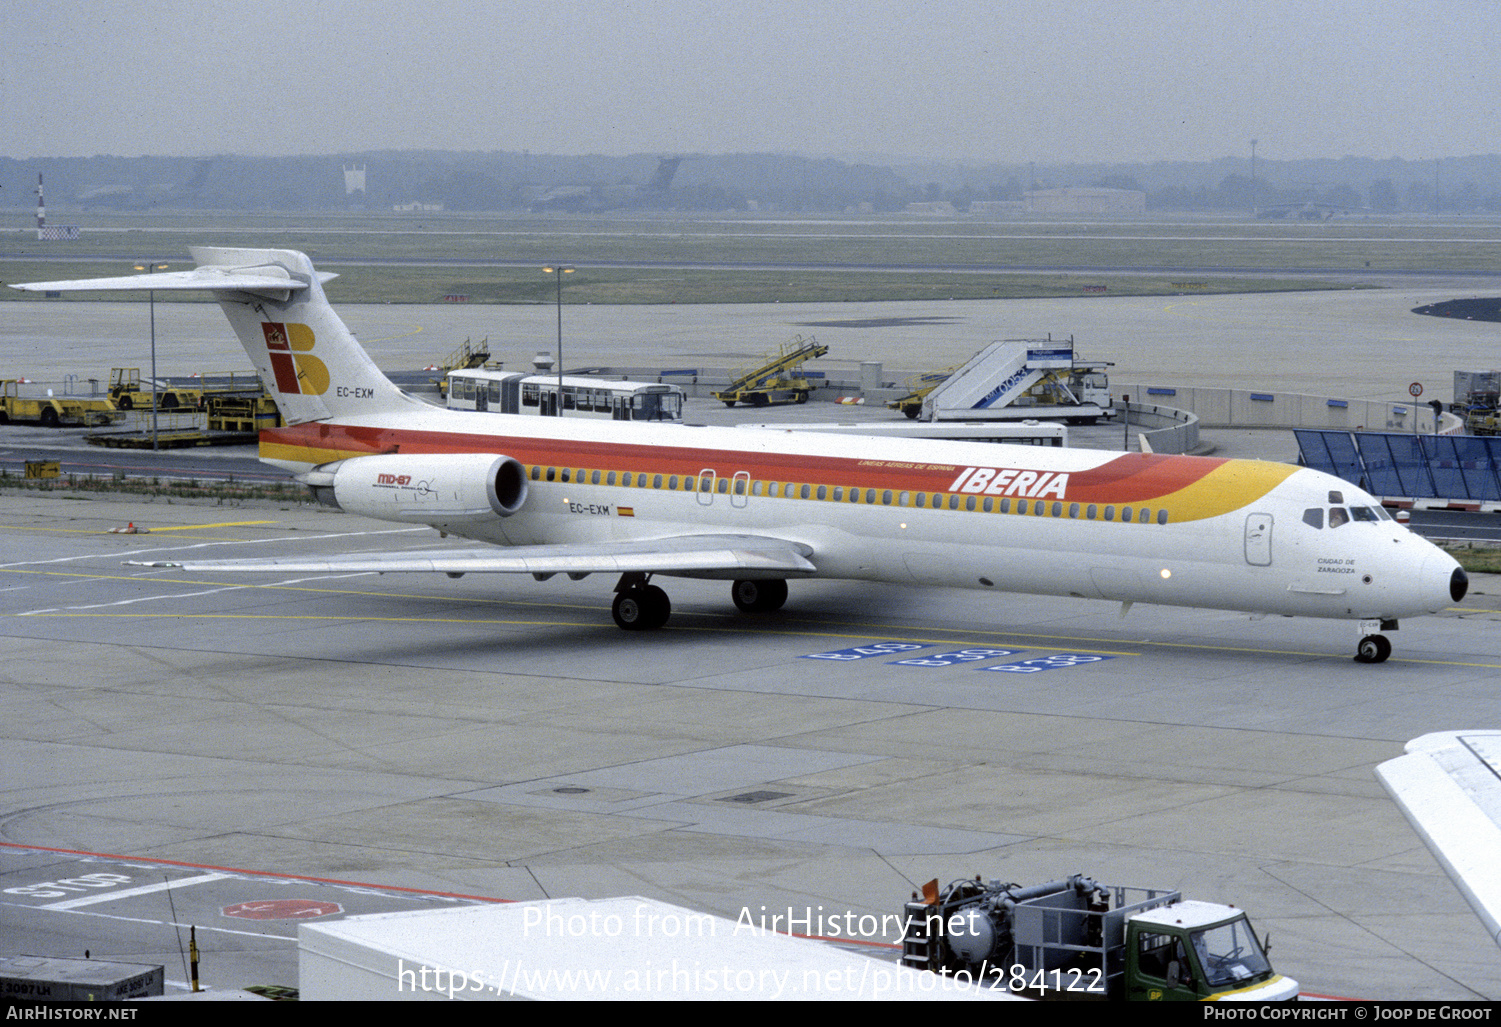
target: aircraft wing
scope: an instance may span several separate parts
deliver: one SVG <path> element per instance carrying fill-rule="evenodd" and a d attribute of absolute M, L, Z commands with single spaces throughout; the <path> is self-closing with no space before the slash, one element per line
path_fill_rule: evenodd
<path fill-rule="evenodd" d="M 1378 777 L 1482 921 L 1494 941 L 1501 946 L 1501 730 L 1476 730 L 1427 734 L 1407 743 L 1405 755 L 1381 764 L 1375 769 Z"/>
<path fill-rule="evenodd" d="M 651 540 L 344 555 L 311 558 L 285 557 L 261 559 L 126 561 L 126 565 L 194 571 L 235 572 L 359 573 L 438 572 L 453 575 L 468 573 L 529 573 L 534 575 L 643 572 L 692 577 L 731 578 L 770 574 L 778 576 L 815 573 L 817 568 L 809 559 L 813 552 L 810 546 L 774 538 L 728 535 L 694 535 Z"/>

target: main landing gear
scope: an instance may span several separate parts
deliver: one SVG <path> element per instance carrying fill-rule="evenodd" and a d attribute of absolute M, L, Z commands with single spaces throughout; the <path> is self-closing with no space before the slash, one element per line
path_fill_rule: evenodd
<path fill-rule="evenodd" d="M 1397 630 L 1399 626 L 1397 620 L 1361 621 L 1360 628 L 1362 636 L 1357 646 L 1355 661 L 1362 663 L 1382 663 L 1388 659 L 1392 651 L 1392 644 L 1385 636 L 1374 632 L 1385 630 Z"/>
<path fill-rule="evenodd" d="M 611 614 L 619 627 L 629 631 L 646 631 L 659 629 L 668 621 L 671 611 L 671 603 L 665 591 L 649 582 L 650 575 L 642 572 L 624 573 L 617 585 Z M 732 598 L 737 608 L 746 613 L 772 612 L 782 607 L 788 596 L 787 582 L 783 579 L 761 580 L 742 579 L 735 581 L 732 587 Z"/>
<path fill-rule="evenodd" d="M 732 599 L 737 608 L 743 612 L 750 613 L 770 612 L 781 608 L 788 596 L 788 587 L 785 579 L 761 580 L 742 579 L 734 582 L 732 589 Z"/>
<path fill-rule="evenodd" d="M 671 614 L 671 605 L 668 596 L 661 588 L 647 583 L 649 575 L 637 572 L 624 574 L 616 588 L 616 593 L 612 606 L 612 615 L 619 628 L 630 631 L 643 631 L 659 629 L 665 624 Z"/>

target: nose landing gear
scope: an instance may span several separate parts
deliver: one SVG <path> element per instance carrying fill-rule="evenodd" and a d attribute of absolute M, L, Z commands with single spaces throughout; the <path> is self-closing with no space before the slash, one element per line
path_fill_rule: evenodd
<path fill-rule="evenodd" d="M 1396 620 L 1367 620 L 1360 622 L 1361 637 L 1357 645 L 1354 661 L 1362 663 L 1381 663 L 1386 661 L 1392 652 L 1392 645 L 1386 637 L 1378 632 L 1385 631 L 1396 631 L 1400 623 Z"/>
<path fill-rule="evenodd" d="M 1354 658 L 1356 662 L 1367 663 L 1378 663 L 1385 662 L 1391 654 L 1392 648 L 1390 641 L 1383 635 L 1367 635 L 1362 638 L 1358 644 L 1356 654 Z"/>

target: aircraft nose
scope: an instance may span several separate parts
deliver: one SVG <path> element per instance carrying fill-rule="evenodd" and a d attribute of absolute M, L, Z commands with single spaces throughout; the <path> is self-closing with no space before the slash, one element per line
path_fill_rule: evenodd
<path fill-rule="evenodd" d="M 1466 596 L 1469 586 L 1468 575 L 1449 554 L 1436 550 L 1424 560 L 1420 572 L 1420 580 L 1423 593 L 1431 604 L 1430 609 L 1435 612 L 1450 604 L 1459 602 Z"/>

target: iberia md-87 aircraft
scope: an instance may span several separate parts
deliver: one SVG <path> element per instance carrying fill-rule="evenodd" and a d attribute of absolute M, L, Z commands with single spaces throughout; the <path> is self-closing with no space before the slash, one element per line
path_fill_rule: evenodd
<path fill-rule="evenodd" d="M 260 434 L 260 458 L 290 471 L 326 504 L 377 519 L 430 526 L 443 532 L 504 547 L 322 558 L 149 563 L 197 571 L 529 573 L 535 576 L 618 574 L 612 616 L 625 630 L 655 629 L 667 622 L 671 603 L 654 576 L 730 579 L 735 606 L 750 613 L 781 608 L 791 579 L 820 577 L 1089 598 L 1141 603 L 1352 620 L 1361 624 L 1356 660 L 1380 663 L 1392 650 L 1381 631 L 1395 629 L 1401 617 L 1437 612 L 1466 595 L 1468 580 L 1456 561 L 1390 518 L 1376 499 L 1346 482 L 1310 469 L 1266 462 L 942 441 L 890 439 L 445 410 L 401 392 L 378 370 L 328 303 L 320 274 L 304 254 L 288 250 L 194 248 L 197 270 L 120 278 L 19 285 L 25 290 L 209 290 L 215 295 L 288 425 Z"/>

